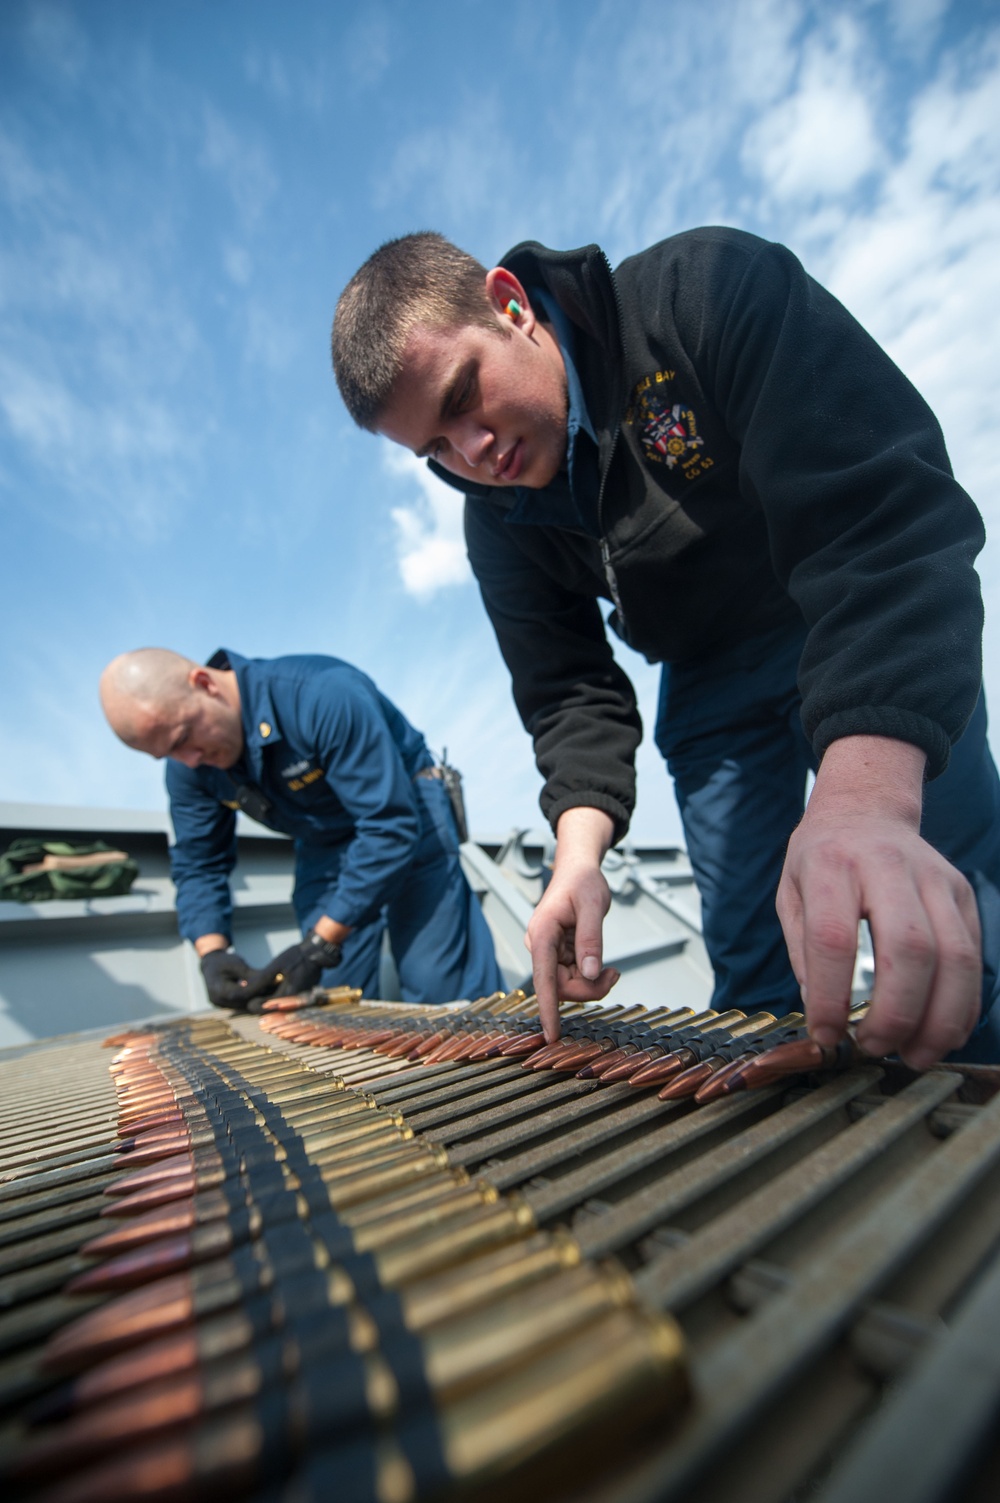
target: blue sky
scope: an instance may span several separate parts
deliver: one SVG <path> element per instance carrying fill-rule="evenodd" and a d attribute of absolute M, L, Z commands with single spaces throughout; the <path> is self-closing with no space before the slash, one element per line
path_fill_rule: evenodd
<path fill-rule="evenodd" d="M 673 231 L 701 223 L 730 223 L 788 243 L 885 345 L 939 412 L 957 473 L 983 509 L 992 538 L 980 562 L 987 604 L 986 681 L 1000 706 L 1000 594 L 997 330 L 1000 280 L 1000 17 L 988 0 L 716 0 L 700 7 L 668 0 L 377 1 L 273 0 L 91 0 L 79 5 L 5 0 L 0 10 L 0 504 L 3 512 L 5 627 L 0 673 L 0 798 L 155 808 L 162 804 L 161 768 L 117 744 L 99 716 L 94 685 L 104 661 L 127 646 L 166 645 L 201 659 L 222 642 L 252 656 L 318 650 L 356 661 L 465 772 L 473 826 L 484 833 L 538 823 L 538 778 L 464 554 L 456 499 L 404 454 L 351 427 L 330 374 L 327 337 L 337 294 L 361 260 L 387 236 L 437 227 L 489 264 L 524 236 L 565 247 L 598 240 L 614 261 Z M 642 746 L 637 837 L 676 838 L 678 821 L 656 752 Z M 656 672 L 622 648 L 651 726 Z"/>

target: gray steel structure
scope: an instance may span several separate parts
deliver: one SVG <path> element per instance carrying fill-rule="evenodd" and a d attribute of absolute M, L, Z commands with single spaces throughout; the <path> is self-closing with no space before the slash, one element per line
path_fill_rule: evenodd
<path fill-rule="evenodd" d="M 170 822 L 167 813 L 0 803 L 0 851 L 16 838 L 101 840 L 126 849 L 139 865 L 139 877 L 127 897 L 28 904 L 0 903 L 0 1050 L 54 1035 L 200 1011 L 206 1004 L 197 958 L 178 936 L 169 864 Z M 711 970 L 701 937 L 698 897 L 687 856 L 676 847 L 628 845 L 608 855 L 604 868 L 614 897 L 605 932 L 605 958 L 623 973 L 612 999 L 617 1003 L 670 999 L 678 1006 L 706 1005 L 712 989 Z M 463 865 L 492 931 L 505 981 L 512 988 L 529 979 L 530 967 L 523 940 L 532 909 L 543 891 L 552 837 L 516 830 L 505 838 L 472 839 L 462 848 Z M 238 858 L 233 880 L 235 944 L 251 963 L 261 964 L 299 936 L 290 902 L 293 858 L 291 841 L 238 815 Z M 390 953 L 385 950 L 381 996 L 393 998 L 397 981 Z"/>

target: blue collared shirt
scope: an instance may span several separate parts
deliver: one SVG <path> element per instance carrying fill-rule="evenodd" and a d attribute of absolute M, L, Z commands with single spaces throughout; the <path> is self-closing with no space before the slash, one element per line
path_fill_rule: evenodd
<path fill-rule="evenodd" d="M 530 288 L 530 301 L 541 305 L 550 321 L 563 358 L 567 381 L 568 408 L 567 427 L 567 463 L 551 483 L 542 490 L 516 487 L 516 501 L 506 516 L 509 523 L 530 525 L 548 525 L 582 531 L 595 538 L 601 536 L 598 512 L 599 484 L 599 461 L 596 437 L 587 409 L 575 357 L 575 335 L 573 327 L 560 307 L 543 288 Z"/>
<path fill-rule="evenodd" d="M 317 848 L 350 846 L 331 863 L 331 883 L 323 911 L 350 928 L 373 919 L 416 849 L 420 828 L 412 778 L 432 761 L 424 739 L 362 671 L 336 658 L 315 655 L 249 660 L 227 650 L 210 659 L 210 666 L 233 668 L 239 687 L 245 750 L 239 763 L 227 771 L 206 766 L 191 769 L 176 761 L 167 762 L 166 779 L 175 834 L 171 856 L 180 931 L 189 940 L 210 932 L 231 935 L 232 903 L 229 880 L 236 858 L 235 816 L 237 787 L 248 784 L 268 801 L 261 823 L 295 838 L 297 853 L 315 863 Z"/>

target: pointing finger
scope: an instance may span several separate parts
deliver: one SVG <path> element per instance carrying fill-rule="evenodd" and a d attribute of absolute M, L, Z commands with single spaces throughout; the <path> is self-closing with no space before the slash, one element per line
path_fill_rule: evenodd
<path fill-rule="evenodd" d="M 547 1042 L 555 1042 L 560 1036 L 558 976 L 559 945 L 562 938 L 562 928 L 556 921 L 539 918 L 536 912 L 535 920 L 529 932 L 533 967 L 533 984 L 537 996 L 543 1032 Z"/>

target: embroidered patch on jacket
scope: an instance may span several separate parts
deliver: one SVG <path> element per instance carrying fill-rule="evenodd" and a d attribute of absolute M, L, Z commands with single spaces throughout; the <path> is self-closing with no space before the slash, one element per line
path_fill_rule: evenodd
<path fill-rule="evenodd" d="M 322 767 L 312 766 L 309 758 L 302 758 L 285 766 L 280 769 L 280 775 L 286 780 L 287 790 L 293 792 L 297 792 L 310 785 L 324 776 Z"/>
<path fill-rule="evenodd" d="M 712 458 L 703 453 L 704 439 L 698 432 L 697 420 L 693 409 L 685 403 L 672 400 L 669 388 L 675 373 L 665 369 L 645 377 L 637 384 L 625 420 L 635 426 L 646 460 L 666 467 L 671 470 L 679 467 L 686 478 L 691 480 L 713 466 Z"/>
<path fill-rule="evenodd" d="M 322 768 L 314 767 L 305 772 L 301 778 L 296 777 L 289 781 L 287 786 L 289 790 L 296 792 L 322 778 L 324 774 Z"/>

